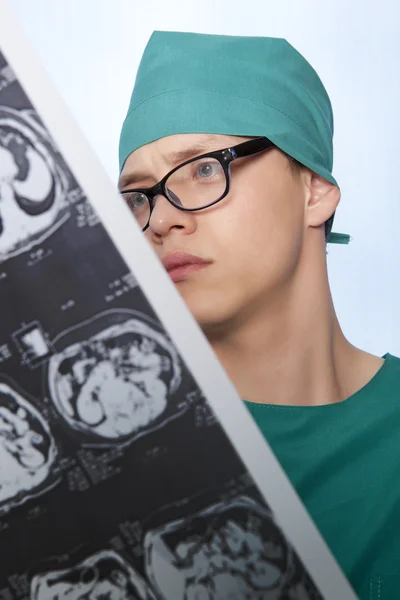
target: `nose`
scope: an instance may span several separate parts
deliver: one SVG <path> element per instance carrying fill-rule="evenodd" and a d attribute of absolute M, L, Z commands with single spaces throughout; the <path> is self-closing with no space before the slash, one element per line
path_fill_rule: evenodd
<path fill-rule="evenodd" d="M 196 229 L 196 218 L 194 213 L 183 211 L 177 208 L 162 195 L 155 196 L 155 205 L 150 218 L 149 225 L 150 233 L 159 238 L 167 236 L 172 230 L 180 230 L 186 234 L 193 233 Z"/>

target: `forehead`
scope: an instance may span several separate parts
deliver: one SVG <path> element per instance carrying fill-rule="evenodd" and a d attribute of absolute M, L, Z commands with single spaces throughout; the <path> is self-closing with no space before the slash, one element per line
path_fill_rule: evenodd
<path fill-rule="evenodd" d="M 178 150 L 184 147 L 191 146 L 197 144 L 209 145 L 214 144 L 229 144 L 232 142 L 237 143 L 236 141 L 246 139 L 240 136 L 227 135 L 223 134 L 199 133 L 187 133 L 183 134 L 177 134 L 164 137 L 161 138 L 143 146 L 131 154 L 131 156 L 138 156 L 141 151 L 150 150 L 156 150 L 160 152 L 165 152 Z"/>

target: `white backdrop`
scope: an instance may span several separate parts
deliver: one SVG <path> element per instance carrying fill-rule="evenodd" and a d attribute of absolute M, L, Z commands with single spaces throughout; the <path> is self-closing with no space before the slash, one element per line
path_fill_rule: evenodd
<path fill-rule="evenodd" d="M 321 77 L 332 100 L 335 117 L 335 159 L 334 172 L 342 191 L 342 200 L 335 222 L 335 230 L 353 235 L 351 246 L 330 246 L 328 260 L 334 301 L 344 332 L 352 342 L 369 351 L 379 354 L 390 352 L 400 356 L 400 282 L 399 278 L 400 250 L 398 238 L 400 230 L 400 6 L 398 0 L 335 0 L 329 3 L 318 0 L 204 0 L 197 2 L 188 0 L 14 0 L 8 0 L 39 56 L 59 89 L 110 176 L 116 181 L 118 173 L 117 154 L 119 132 L 128 104 L 131 90 L 142 51 L 153 30 L 160 29 L 243 35 L 262 35 L 286 38 L 310 61 Z"/>

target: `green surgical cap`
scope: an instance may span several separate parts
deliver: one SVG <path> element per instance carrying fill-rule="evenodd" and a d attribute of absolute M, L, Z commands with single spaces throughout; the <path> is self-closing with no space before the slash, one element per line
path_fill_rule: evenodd
<path fill-rule="evenodd" d="M 280 149 L 333 184 L 338 185 L 332 174 L 333 158 L 333 114 L 329 97 L 317 73 L 299 52 L 284 39 L 261 37 L 215 35 L 179 32 L 155 31 L 148 42 L 140 63 L 126 118 L 121 131 L 119 151 L 119 165 L 121 171 L 128 156 L 139 147 L 166 136 L 183 133 L 200 133 L 242 136 L 266 136 Z M 349 243 L 349 235 L 331 233 L 328 242 Z"/>

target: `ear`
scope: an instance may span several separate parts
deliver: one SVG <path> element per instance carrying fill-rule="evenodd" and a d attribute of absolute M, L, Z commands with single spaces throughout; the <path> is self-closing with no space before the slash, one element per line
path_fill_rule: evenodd
<path fill-rule="evenodd" d="M 329 182 L 316 173 L 311 172 L 311 177 L 309 183 L 306 199 L 305 214 L 306 226 L 311 227 L 319 227 L 325 223 L 334 213 L 340 201 L 341 193 L 337 186 Z"/>

